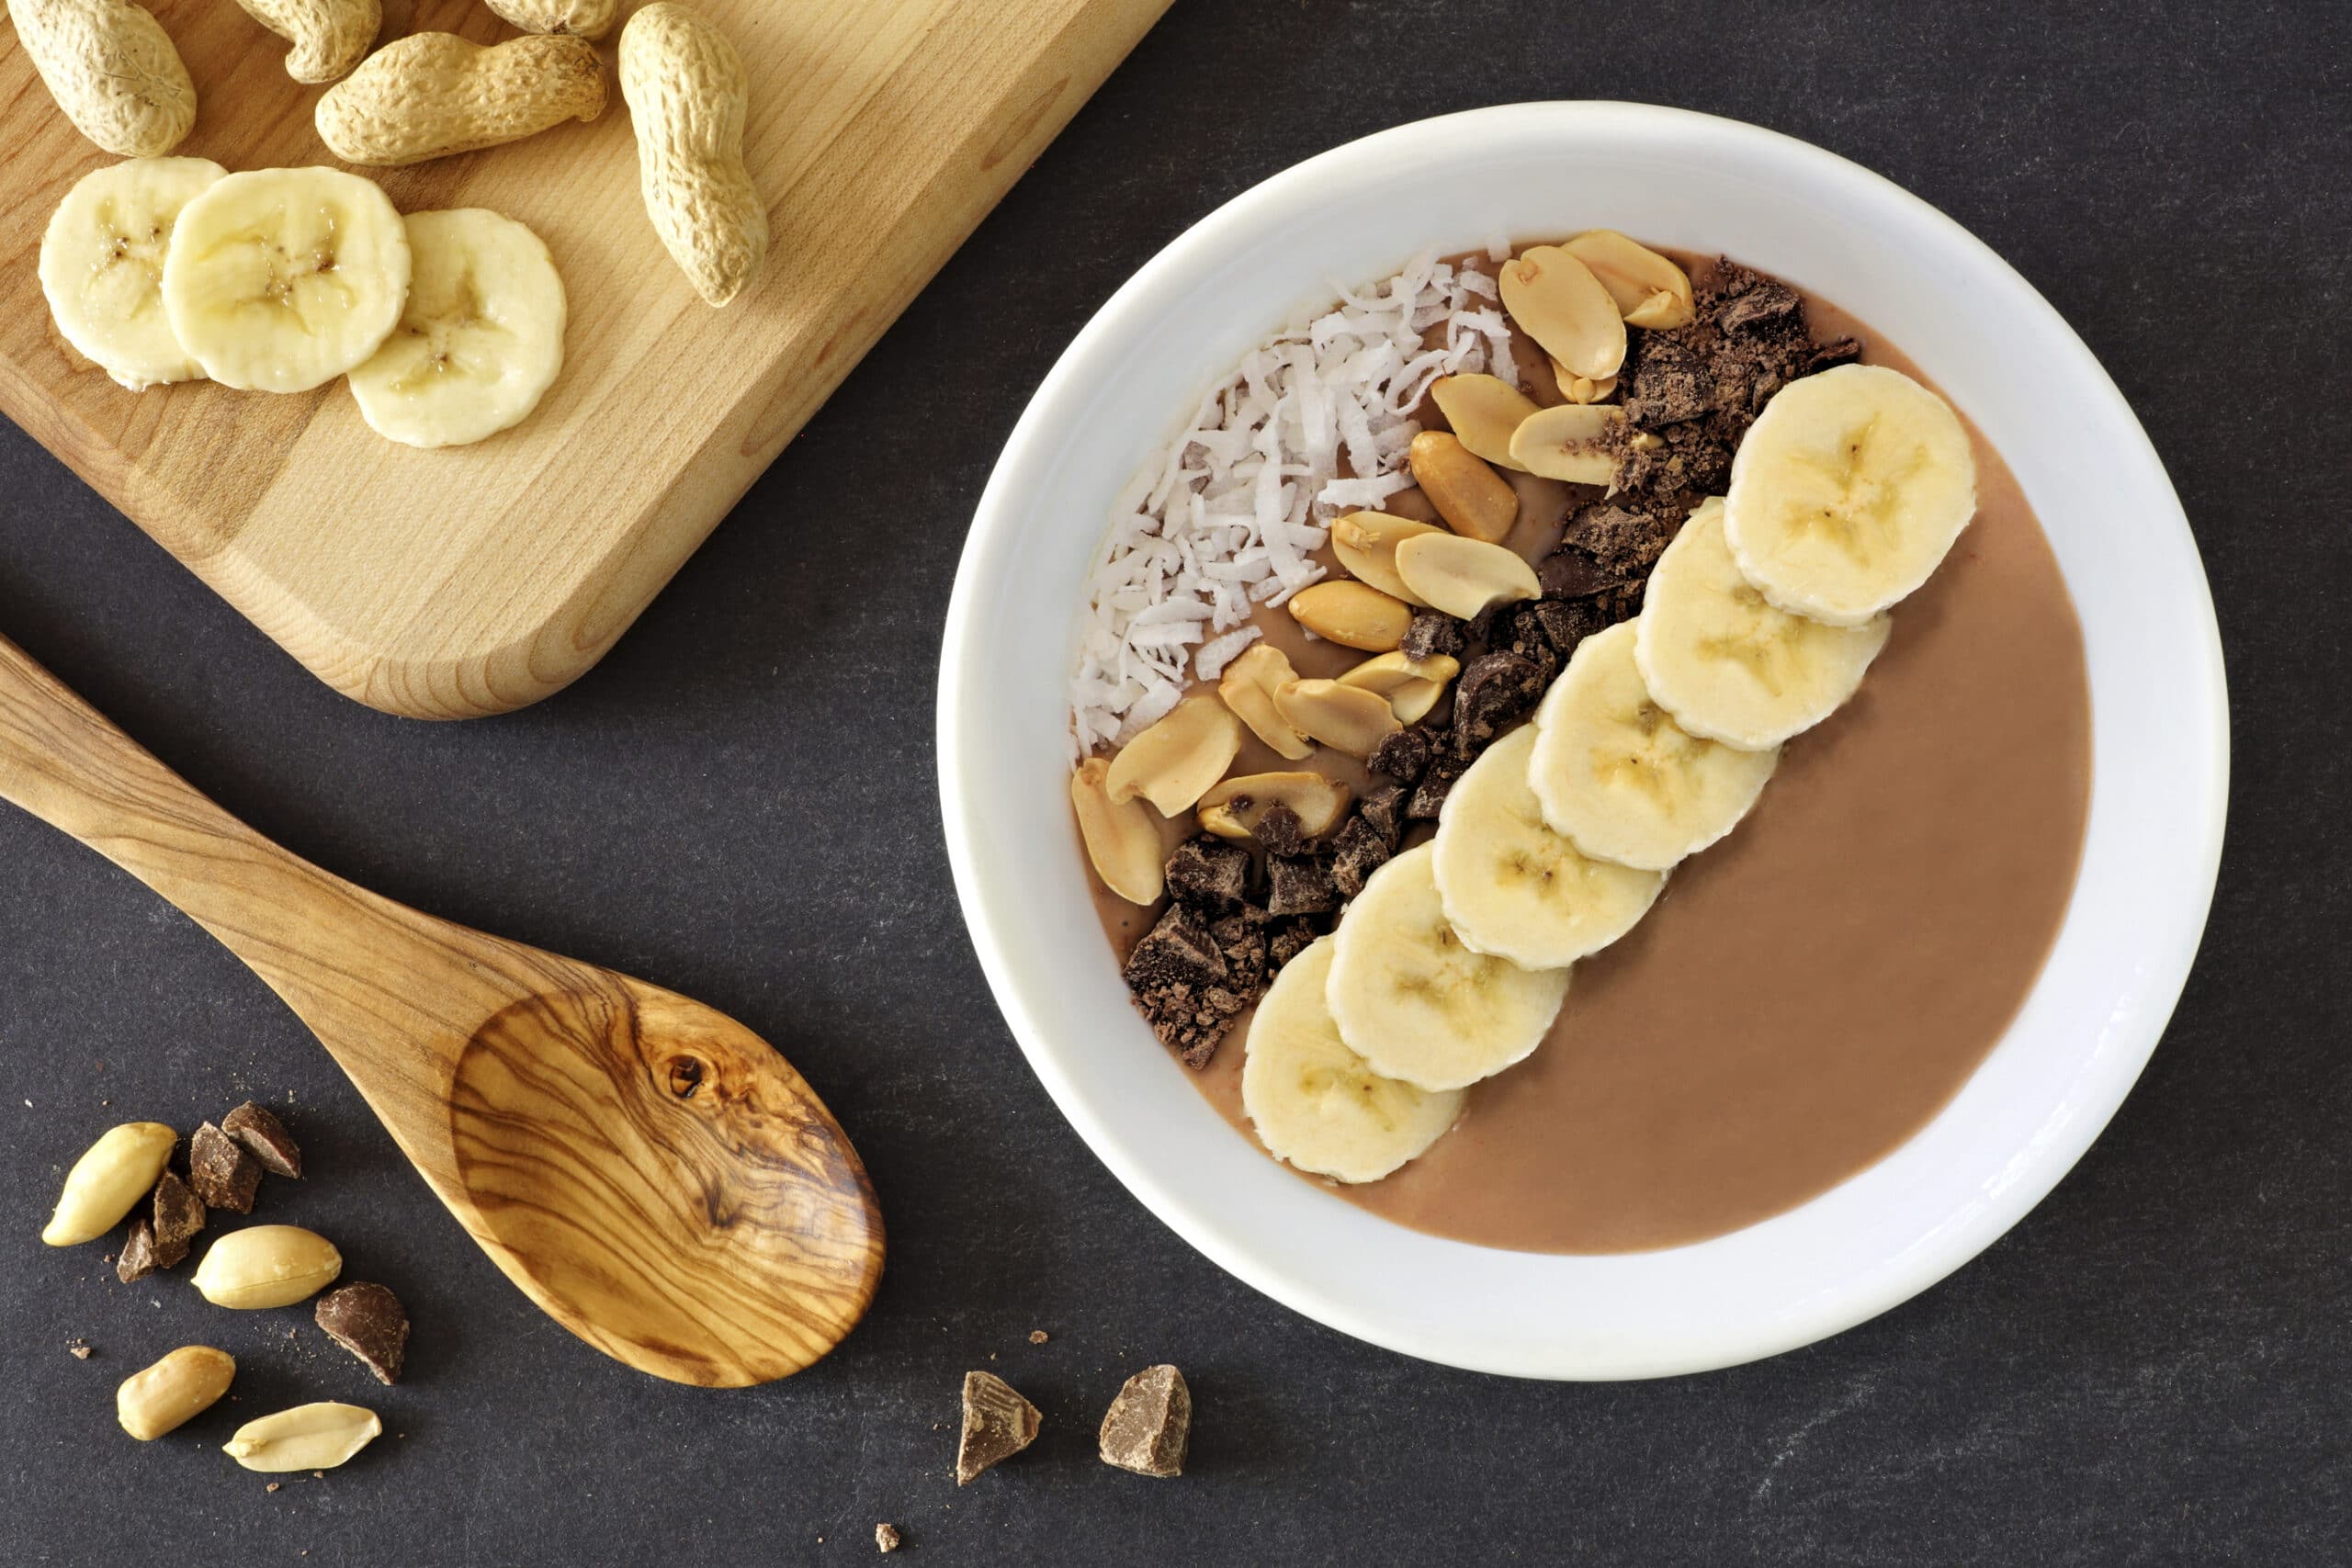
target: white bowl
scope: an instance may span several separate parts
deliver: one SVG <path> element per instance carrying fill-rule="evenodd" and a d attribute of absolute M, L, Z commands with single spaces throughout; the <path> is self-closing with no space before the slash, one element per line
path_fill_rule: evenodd
<path fill-rule="evenodd" d="M 1612 103 L 1544 103 L 1467 112 L 1382 132 L 1295 166 L 1231 201 L 1170 243 L 1103 306 L 1055 366 L 1019 422 L 978 508 L 946 622 L 938 714 L 941 786 L 953 873 L 984 972 L 1034 1070 L 1093 1151 L 1152 1212 L 1223 1268 L 1282 1303 L 1341 1331 L 1419 1358 L 1499 1373 L 1565 1379 L 1633 1378 L 1713 1369 L 1802 1346 L 1892 1308 L 1969 1259 L 2024 1215 L 2084 1153 L 2134 1082 L 2175 1005 L 2201 932 L 2217 872 L 2227 790 L 2226 698 L 2218 634 L 2200 563 L 2178 502 L 2136 419 L 2082 342 L 2019 276 L 1947 217 L 1855 164 L 1763 130 L 1696 114 Z M 1905 351 L 1981 425 L 2018 476 L 2051 538 L 2084 625 L 2093 699 L 2094 789 L 2080 880 L 2047 967 L 2006 1037 L 1950 1105 L 1894 1155 L 1791 1213 L 1702 1244 L 1634 1256 L 1564 1257 L 1483 1249 L 1394 1226 L 1283 1170 L 1213 1111 L 1135 1014 L 1093 913 L 1067 796 L 1065 687 L 1083 582 L 1118 491 L 1243 355 L 1299 309 L 1392 273 L 1420 248 L 1471 249 L 1494 233 L 1545 238 L 1589 226 L 1611 226 L 1675 248 L 1727 253 L 1848 308 Z"/>

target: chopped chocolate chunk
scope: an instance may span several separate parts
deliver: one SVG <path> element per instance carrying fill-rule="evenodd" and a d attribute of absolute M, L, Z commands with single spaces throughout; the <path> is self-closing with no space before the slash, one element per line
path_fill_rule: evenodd
<path fill-rule="evenodd" d="M 1361 893 L 1368 878 L 1392 857 L 1394 850 L 1362 816 L 1351 817 L 1332 842 L 1332 879 L 1340 894 L 1351 899 Z"/>
<path fill-rule="evenodd" d="M 1464 623 L 1441 611 L 1427 608 L 1416 610 L 1398 648 L 1409 660 L 1418 661 L 1440 655 L 1457 656 L 1463 651 Z"/>
<path fill-rule="evenodd" d="M 207 1207 L 250 1214 L 263 1170 L 262 1166 L 245 1148 L 209 1121 L 200 1126 L 189 1142 L 190 1186 Z"/>
<path fill-rule="evenodd" d="M 1267 862 L 1271 893 L 1267 908 L 1271 915 L 1287 917 L 1329 911 L 1336 908 L 1338 900 L 1330 869 L 1320 858 L 1310 856 L 1271 856 Z"/>
<path fill-rule="evenodd" d="M 275 1112 L 250 1100 L 231 1111 L 221 1121 L 220 1129 L 249 1151 L 267 1172 L 299 1179 L 302 1174 L 300 1151 Z"/>
<path fill-rule="evenodd" d="M 1099 1453 L 1103 1462 L 1143 1475 L 1163 1478 L 1181 1475 L 1187 1448 L 1192 1410 L 1189 1390 L 1178 1368 L 1162 1363 L 1144 1370 L 1127 1380 L 1106 1414 L 1100 1432 Z"/>
<path fill-rule="evenodd" d="M 1276 969 L 1284 966 L 1322 935 L 1310 921 L 1303 918 L 1290 919 L 1272 929 L 1269 934 L 1269 963 Z"/>
<path fill-rule="evenodd" d="M 1645 333 L 1638 339 L 1638 354 L 1629 379 L 1624 403 L 1629 423 L 1648 431 L 1702 417 L 1712 410 L 1712 399 L 1701 359 L 1679 337 L 1662 333 Z"/>
<path fill-rule="evenodd" d="M 1394 851 L 1400 840 L 1405 823 L 1404 811 L 1407 791 L 1401 784 L 1387 783 L 1370 787 L 1358 802 L 1357 812 Z"/>
<path fill-rule="evenodd" d="M 1181 843 L 1166 862 L 1165 879 L 1169 894 L 1177 900 L 1215 913 L 1239 906 L 1246 897 L 1250 862 L 1248 851 L 1238 844 L 1212 835 L 1201 835 Z"/>
<path fill-rule="evenodd" d="M 133 1282 L 155 1271 L 157 1268 L 152 1219 L 142 1213 L 132 1219 L 125 1243 L 116 1261 L 117 1278 L 125 1284 Z"/>
<path fill-rule="evenodd" d="M 1560 659 L 1536 612 L 1536 601 L 1515 605 L 1497 628 L 1493 643 L 1495 649 L 1509 651 L 1527 660 L 1536 668 L 1538 692 L 1549 685 L 1559 670 Z"/>
<path fill-rule="evenodd" d="M 1483 656 L 1465 667 L 1459 680 L 1454 739 L 1456 757 L 1466 762 L 1502 732 L 1507 727 L 1533 707 L 1544 690 L 1541 669 L 1531 660 L 1506 650 Z"/>
<path fill-rule="evenodd" d="M 1428 731 L 1418 728 L 1409 728 L 1389 733 L 1375 745 L 1368 760 L 1368 766 L 1373 773 L 1408 786 L 1417 783 L 1430 764 L 1430 748 Z"/>
<path fill-rule="evenodd" d="M 1802 300 L 1794 289 L 1778 280 L 1757 277 L 1713 313 L 1716 326 L 1727 335 L 1748 333 L 1786 321 L 1801 310 Z"/>
<path fill-rule="evenodd" d="M 1225 978 L 1225 966 L 1205 921 L 1181 905 L 1173 905 L 1131 951 L 1125 971 L 1129 984 L 1139 990 L 1146 987 L 1182 984 L 1205 987 Z"/>
<path fill-rule="evenodd" d="M 1407 814 L 1408 820 L 1436 820 L 1453 784 L 1466 770 L 1468 763 L 1447 751 L 1435 757 L 1419 781 L 1408 806 Z"/>
<path fill-rule="evenodd" d="M 1588 552 L 1563 544 L 1537 562 L 1537 575 L 1547 602 L 1581 599 L 1617 586 L 1623 581 L 1621 573 L 1596 561 Z"/>
<path fill-rule="evenodd" d="M 1571 656 L 1585 637 L 1603 628 L 1607 623 L 1601 612 L 1589 603 L 1546 599 L 1536 603 L 1531 609 L 1552 648 L 1563 661 Z"/>
<path fill-rule="evenodd" d="M 1125 968 L 1125 978 L 1138 1009 L 1162 1043 L 1195 1069 L 1206 1066 L 1237 1015 L 1248 1003 L 1228 987 L 1229 965 L 1210 926 L 1182 904 L 1172 904 L 1156 926 L 1136 943 Z"/>
<path fill-rule="evenodd" d="M 1611 586 L 1645 576 L 1679 529 L 1682 517 L 1645 510 L 1637 512 L 1612 502 L 1597 502 L 1579 511 L 1570 518 L 1563 542 L 1592 558 Z"/>
<path fill-rule="evenodd" d="M 1268 974 L 1265 911 L 1249 908 L 1217 921 L 1210 929 L 1227 969 L 1224 987 L 1238 998 L 1237 1010 L 1253 1003 L 1263 991 Z"/>
<path fill-rule="evenodd" d="M 1469 642 L 1481 646 L 1489 645 L 1493 640 L 1497 626 L 1510 607 L 1507 602 L 1489 604 L 1465 625 L 1465 637 Z"/>
<path fill-rule="evenodd" d="M 901 1534 L 891 1523 L 880 1522 L 875 1527 L 875 1540 L 879 1552 L 887 1554 L 899 1549 L 902 1541 Z"/>
<path fill-rule="evenodd" d="M 401 1370 L 410 1326 L 409 1318 L 394 1292 L 380 1284 L 356 1281 L 335 1288 L 318 1300 L 314 1315 L 319 1327 L 333 1340 L 356 1357 L 382 1383 L 396 1384 Z"/>
<path fill-rule="evenodd" d="M 1295 809 L 1279 801 L 1268 807 L 1261 815 L 1253 831 L 1256 839 L 1270 855 L 1296 856 L 1311 852 L 1313 840 Z"/>
<path fill-rule="evenodd" d="M 159 1179 L 152 1197 L 152 1223 L 150 1235 L 153 1266 L 162 1269 L 174 1268 L 187 1256 L 191 1239 L 205 1227 L 206 1206 L 187 1184 L 168 1168 Z"/>
<path fill-rule="evenodd" d="M 1815 345 L 1806 356 L 1799 371 L 1800 376 L 1810 375 L 1843 365 L 1859 361 L 1862 348 L 1857 340 L 1849 337 L 1837 340 L 1831 344 Z"/>
<path fill-rule="evenodd" d="M 955 1470 L 958 1485 L 966 1484 L 989 1468 L 1028 1447 L 1037 1436 L 1042 1417 L 1037 1408 L 995 1374 L 975 1371 L 967 1373 L 962 1391 L 962 1420 Z"/>

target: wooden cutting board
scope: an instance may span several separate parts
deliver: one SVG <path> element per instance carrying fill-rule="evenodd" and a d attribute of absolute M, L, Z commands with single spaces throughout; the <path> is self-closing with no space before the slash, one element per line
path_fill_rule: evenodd
<path fill-rule="evenodd" d="M 564 372 L 530 420 L 473 446 L 418 452 L 375 435 L 340 381 L 301 396 L 242 393 L 202 382 L 129 393 L 73 351 L 51 324 L 35 271 L 48 214 L 76 178 L 110 160 L 71 129 L 7 31 L 0 39 L 0 407 L 318 676 L 356 699 L 403 716 L 458 718 L 514 709 L 557 691 L 595 662 L 1148 27 L 1170 0 L 694 0 L 737 41 L 751 75 L 747 160 L 772 212 L 773 242 L 763 275 L 724 310 L 703 304 L 656 240 L 639 198 L 634 141 L 605 40 L 610 100 L 602 118 L 472 154 L 375 174 L 401 210 L 487 206 L 526 222 L 549 243 L 571 305 Z M 318 95 L 284 74 L 284 45 L 228 0 L 152 0 L 198 85 L 199 119 L 180 151 L 240 169 L 332 162 L 311 125 Z M 383 37 L 436 28 L 490 43 L 514 32 L 475 0 L 390 0 Z"/>

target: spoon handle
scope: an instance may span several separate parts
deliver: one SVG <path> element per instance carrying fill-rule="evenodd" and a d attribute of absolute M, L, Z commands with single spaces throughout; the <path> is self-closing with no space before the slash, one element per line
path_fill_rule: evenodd
<path fill-rule="evenodd" d="M 410 1040 L 432 1040 L 480 1010 L 481 998 L 454 997 L 449 1019 L 427 1018 L 368 978 L 406 963 L 428 963 L 438 947 L 424 917 L 334 877 L 256 833 L 179 777 L 11 643 L 0 637 L 0 796 L 104 854 L 205 928 L 277 991 L 333 1049 L 344 1024 L 362 1021 L 402 1026 Z"/>

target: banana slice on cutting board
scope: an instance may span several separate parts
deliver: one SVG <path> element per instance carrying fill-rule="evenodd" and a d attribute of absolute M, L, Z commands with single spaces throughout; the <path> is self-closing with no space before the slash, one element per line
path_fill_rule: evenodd
<path fill-rule="evenodd" d="M 1645 594 L 1634 650 L 1639 673 L 1649 693 L 1685 731 L 1748 750 L 1769 750 L 1819 722 L 1851 696 L 1888 637 L 1892 621 L 1883 614 L 1856 626 L 1834 626 L 1788 613 L 1773 605 L 1743 576 L 1724 538 L 1724 502 L 1711 497 L 1688 520 L 1655 566 Z"/>
<path fill-rule="evenodd" d="M 1567 839 L 1547 828 L 1528 778 L 1537 730 L 1526 726 L 1491 745 L 1454 784 L 1445 799 L 1433 845 L 1433 874 L 1445 917 L 1467 947 L 1533 969 L 1563 967 L 1616 941 L 1645 915 L 1665 884 L 1664 874 L 1588 858 Z"/>
<path fill-rule="evenodd" d="M 1846 365 L 1792 381 L 1775 394 L 1742 440 L 1734 460 L 1725 510 L 1725 537 L 1742 573 L 1778 607 L 1838 626 L 1861 626 L 1925 583 L 1975 513 L 1975 463 L 1967 433 L 1948 403 L 1909 378 L 1884 366 Z"/>
<path fill-rule="evenodd" d="M 1583 639 L 1538 709 L 1528 778 L 1547 825 L 1589 855 L 1640 869 L 1663 871 L 1726 835 L 1752 807 L 1778 762 L 1778 750 L 1743 750 L 1690 734 L 1650 695 L 1634 659 L 1638 617 Z"/>
<path fill-rule="evenodd" d="M 436 447 L 474 442 L 515 424 L 530 413 L 561 369 L 568 308 L 564 286 L 545 243 L 524 224 L 484 209 L 412 213 L 407 220 L 414 268 L 400 323 L 374 355 L 349 374 L 349 382 L 366 422 L 380 434 L 413 446 Z"/>
<path fill-rule="evenodd" d="M 195 157 L 135 158 L 96 170 L 77 182 L 56 209 L 44 231 L 38 265 L 41 287 L 60 332 L 74 348 L 130 389 L 202 378 L 203 368 L 174 335 L 160 288 L 165 255 L 178 217 L 190 199 L 228 175 L 222 165 Z"/>
<path fill-rule="evenodd" d="M 1460 1091 L 1429 1091 L 1377 1073 L 1342 1041 L 1325 1000 L 1336 939 L 1327 935 L 1304 950 L 1283 967 L 1259 1004 L 1247 1034 L 1241 1088 L 1243 1108 L 1264 1146 L 1299 1169 L 1352 1183 L 1379 1180 L 1423 1152 L 1454 1124 L 1464 1100 Z"/>
<path fill-rule="evenodd" d="M 1467 947 L 1446 917 L 1433 874 L 1434 847 L 1426 843 L 1390 860 L 1375 873 L 1347 909 L 1337 931 L 1325 998 L 1343 1041 L 1381 1075 L 1432 1090 L 1461 1089 L 1521 1061 L 1539 1044 L 1565 998 L 1570 976 L 1566 968 L 1532 970 Z"/>
<path fill-rule="evenodd" d="M 410 283 L 411 257 L 405 225 L 390 200 L 374 182 L 336 170 L 314 166 L 229 174 L 201 191 L 180 211 L 164 264 L 161 287 L 172 330 L 179 342 L 213 379 L 235 388 L 281 392 L 305 391 L 349 370 L 372 355 L 399 321 Z"/>

